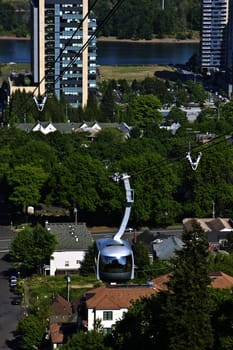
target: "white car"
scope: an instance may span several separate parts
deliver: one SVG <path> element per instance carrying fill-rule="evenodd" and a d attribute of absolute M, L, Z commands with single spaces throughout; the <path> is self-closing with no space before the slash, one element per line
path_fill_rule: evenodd
<path fill-rule="evenodd" d="M 125 231 L 126 232 L 133 232 L 134 230 L 135 229 L 128 227 L 130 228 L 126 228 Z"/>
<path fill-rule="evenodd" d="M 15 276 L 11 276 L 9 282 L 10 286 L 13 287 L 17 285 L 17 277 Z"/>

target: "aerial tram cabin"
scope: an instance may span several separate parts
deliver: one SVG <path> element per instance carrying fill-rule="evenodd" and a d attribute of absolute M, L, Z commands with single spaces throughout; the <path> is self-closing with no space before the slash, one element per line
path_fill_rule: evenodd
<path fill-rule="evenodd" d="M 121 176 L 118 174 L 114 174 L 113 180 L 119 182 L 119 180 L 123 180 L 126 193 L 126 205 L 123 219 L 120 226 L 119 230 L 114 234 L 112 238 L 107 238 L 97 239 L 95 243 L 95 255 L 96 275 L 97 279 L 107 282 L 111 283 L 112 282 L 121 283 L 129 280 L 134 278 L 134 258 L 132 249 L 130 244 L 128 241 L 121 239 L 126 229 L 130 215 L 131 209 L 132 204 L 134 200 L 134 193 L 130 186 L 129 177 L 126 173 Z"/>

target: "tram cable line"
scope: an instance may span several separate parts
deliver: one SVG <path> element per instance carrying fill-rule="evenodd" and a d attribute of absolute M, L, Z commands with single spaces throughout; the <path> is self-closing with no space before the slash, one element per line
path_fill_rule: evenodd
<path fill-rule="evenodd" d="M 182 161 L 187 159 L 187 155 L 191 152 L 187 152 L 184 157 L 177 157 L 170 159 L 165 159 L 150 167 L 146 168 L 143 169 L 136 172 L 132 173 L 131 177 L 136 177 L 141 174 L 157 170 L 159 174 L 159 171 L 160 173 L 162 167 L 166 165 L 173 165 L 174 162 Z M 201 153 L 201 157 L 205 153 L 211 148 L 216 146 L 222 143 L 226 143 L 228 139 L 225 137 L 229 136 L 228 137 L 233 139 L 233 136 L 228 134 L 222 134 L 206 144 L 201 146 L 199 145 L 193 148 L 193 151 L 199 154 Z M 219 138 L 219 141 L 215 141 L 218 140 Z"/>

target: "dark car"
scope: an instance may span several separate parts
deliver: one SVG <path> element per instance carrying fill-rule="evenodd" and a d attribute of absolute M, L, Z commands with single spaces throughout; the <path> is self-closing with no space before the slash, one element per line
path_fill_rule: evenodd
<path fill-rule="evenodd" d="M 20 298 L 14 298 L 11 303 L 13 305 L 20 305 L 21 303 L 21 302 Z"/>

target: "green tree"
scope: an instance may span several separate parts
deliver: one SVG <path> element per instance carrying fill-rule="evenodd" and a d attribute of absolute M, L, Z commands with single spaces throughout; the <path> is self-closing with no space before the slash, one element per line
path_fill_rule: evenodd
<path fill-rule="evenodd" d="M 189 349 L 196 350 L 200 350 L 211 349 L 213 344 L 213 338 L 212 329 L 210 321 L 210 311 L 211 311 L 209 299 L 208 286 L 210 282 L 208 275 L 208 245 L 206 235 L 199 225 L 194 222 L 192 230 L 184 233 L 182 239 L 185 245 L 183 249 L 177 252 L 177 256 L 174 262 L 175 268 L 168 284 L 170 292 L 166 307 L 168 336 L 169 341 L 168 350 L 185 350 Z"/>
<path fill-rule="evenodd" d="M 55 236 L 46 229 L 40 225 L 36 225 L 34 228 L 27 226 L 21 231 L 18 232 L 15 237 L 11 243 L 10 250 L 10 255 L 15 263 L 17 263 L 23 268 L 30 272 L 40 272 L 44 264 L 48 263 L 51 255 L 54 251 L 57 242 Z"/>
<path fill-rule="evenodd" d="M 149 265 L 150 262 L 149 259 L 148 249 L 144 242 L 140 241 L 134 246 L 134 253 L 135 263 L 137 267 L 137 268 L 142 269 Z"/>
<path fill-rule="evenodd" d="M 93 273 L 94 271 L 94 244 L 88 248 L 88 250 L 85 255 L 84 259 L 81 263 L 80 273 L 83 275 L 88 275 L 89 272 Z"/>
<path fill-rule="evenodd" d="M 214 343 L 213 350 L 231 350 L 233 347 L 233 329 L 232 325 L 233 315 L 233 307 L 232 290 L 211 290 L 211 300 L 213 305 L 212 318 L 212 325 L 214 332 Z"/>
<path fill-rule="evenodd" d="M 16 206 L 22 206 L 23 212 L 27 212 L 26 211 L 27 206 L 36 205 L 39 201 L 41 197 L 41 193 L 40 192 L 47 178 L 47 174 L 44 171 L 42 167 L 38 166 L 30 165 L 31 164 L 23 165 L 14 166 L 14 168 L 8 176 L 8 182 L 11 187 L 12 192 L 9 198 Z"/>
<path fill-rule="evenodd" d="M 113 93 L 113 83 L 111 82 L 110 81 L 103 93 L 102 99 L 100 105 L 100 121 L 107 122 L 115 122 L 115 105 Z"/>
<path fill-rule="evenodd" d="M 131 349 L 140 350 L 154 349 L 159 350 L 167 350 L 167 339 L 168 341 L 166 326 L 166 321 L 163 316 L 163 308 L 166 302 L 167 294 L 165 293 L 159 293 L 147 298 L 141 298 L 134 302 L 132 306 L 129 308 L 128 312 L 124 314 L 123 319 L 117 322 L 113 329 L 113 335 L 112 340 L 113 348 L 119 350 Z"/>
<path fill-rule="evenodd" d="M 42 344 L 44 338 L 45 332 L 45 325 L 42 320 L 37 317 L 37 316 L 33 314 L 29 314 L 28 316 L 20 319 L 18 325 L 18 331 L 20 334 L 22 338 L 22 349 L 26 350 L 30 350 L 34 347 L 33 346 L 37 348 L 38 347 Z"/>
<path fill-rule="evenodd" d="M 97 350 L 95 349 L 102 350 L 111 350 L 110 346 L 106 345 L 105 337 L 103 333 L 94 331 L 90 331 L 86 333 L 82 332 L 76 334 L 69 338 L 66 344 L 64 344 L 61 348 L 61 350 L 84 350 L 82 349 L 89 350 Z"/>
<path fill-rule="evenodd" d="M 142 127 L 143 127 L 149 122 L 154 122 L 155 124 L 159 124 L 162 119 L 162 115 L 161 114 L 158 110 L 161 106 L 159 99 L 155 96 L 151 94 L 147 95 L 143 95 L 137 96 L 130 102 L 129 107 L 129 113 L 134 123 Z"/>

